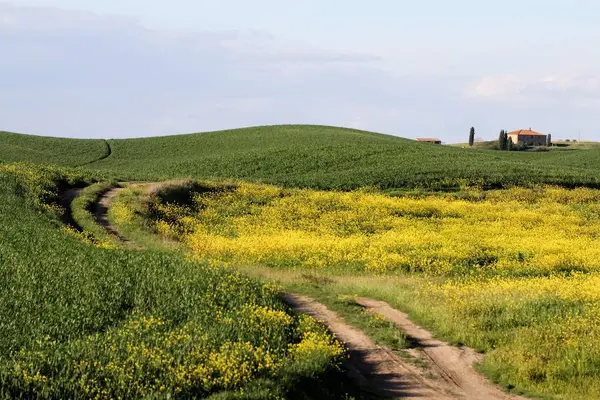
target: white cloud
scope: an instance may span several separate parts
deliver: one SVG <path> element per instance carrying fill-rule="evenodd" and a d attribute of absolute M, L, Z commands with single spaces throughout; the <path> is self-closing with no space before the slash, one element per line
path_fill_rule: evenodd
<path fill-rule="evenodd" d="M 539 76 L 507 75 L 490 76 L 482 78 L 467 88 L 467 96 L 474 98 L 480 98 L 503 102 L 515 102 L 533 105 L 543 105 L 570 102 L 576 102 L 582 104 L 592 100 L 600 100 L 600 77 L 592 75 L 572 74 L 551 74 Z"/>

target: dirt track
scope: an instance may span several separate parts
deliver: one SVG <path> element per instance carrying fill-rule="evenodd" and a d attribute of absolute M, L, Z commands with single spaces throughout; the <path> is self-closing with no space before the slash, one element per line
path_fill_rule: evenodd
<path fill-rule="evenodd" d="M 522 398 L 504 392 L 486 379 L 473 368 L 473 363 L 481 361 L 481 356 L 471 349 L 463 347 L 458 348 L 433 338 L 432 334 L 411 322 L 407 315 L 380 301 L 359 297 L 356 302 L 365 308 L 379 313 L 405 331 L 407 335 L 417 346 L 410 352 L 425 363 L 425 367 L 417 367 L 384 346 L 377 345 L 361 330 L 345 323 L 343 319 L 325 306 L 307 297 L 295 294 L 286 294 L 283 299 L 298 312 L 305 313 L 325 323 L 338 339 L 345 343 L 351 354 L 345 365 L 351 376 L 363 389 L 380 397 L 410 399 L 478 399 L 504 400 Z M 110 232 L 123 241 L 127 241 L 109 221 L 106 215 L 113 199 L 123 188 L 114 188 L 101 195 L 96 208 L 96 220 Z M 155 190 L 162 184 L 154 183 L 135 183 L 135 186 L 144 186 L 146 191 Z M 69 201 L 73 200 L 75 193 L 69 193 Z"/>
<path fill-rule="evenodd" d="M 410 364 L 386 347 L 376 345 L 364 332 L 347 324 L 336 314 L 323 305 L 307 297 L 294 294 L 286 294 L 285 299 L 296 311 L 305 313 L 325 323 L 338 339 L 345 343 L 350 353 L 350 357 L 345 366 L 357 383 L 364 389 L 381 397 L 411 399 L 450 399 L 457 398 L 450 393 L 451 387 L 441 380 L 426 378 L 426 372 Z"/>
<path fill-rule="evenodd" d="M 107 191 L 100 196 L 94 208 L 94 215 L 96 220 L 98 224 L 105 228 L 109 233 L 117 237 L 121 241 L 125 242 L 126 240 L 111 224 L 108 218 L 108 210 L 113 198 L 119 194 L 124 188 L 114 188 Z"/>
<path fill-rule="evenodd" d="M 366 298 L 358 298 L 357 303 L 368 309 L 379 313 L 402 329 L 412 341 L 416 343 L 416 350 L 426 358 L 441 377 L 451 386 L 454 393 L 463 398 L 474 399 L 518 399 L 522 397 L 506 393 L 488 380 L 474 369 L 473 364 L 483 361 L 481 355 L 470 348 L 452 346 L 434 338 L 431 333 L 410 321 L 408 315 L 393 308 L 388 303 Z"/>

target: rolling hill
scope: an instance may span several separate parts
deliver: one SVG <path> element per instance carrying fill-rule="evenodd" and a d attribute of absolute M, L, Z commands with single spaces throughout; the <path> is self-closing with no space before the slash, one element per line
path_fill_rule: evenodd
<path fill-rule="evenodd" d="M 78 139 L 73 139 L 48 137 L 29 135 L 0 131 L 0 162 L 12 162 L 21 161 L 71 166 L 78 166 L 98 160 L 109 155 L 109 148 L 104 140 Z"/>
<path fill-rule="evenodd" d="M 537 183 L 545 183 L 569 186 L 600 186 L 600 150 L 594 149 L 565 152 L 502 152 L 480 149 L 476 150 L 434 145 L 387 135 L 334 127 L 305 125 L 284 125 L 246 128 L 225 131 L 134 139 L 108 140 L 110 156 L 104 158 L 106 150 L 103 141 L 56 139 L 2 133 L 3 145 L 0 155 L 1 161 L 38 161 L 38 153 L 43 161 L 76 166 L 90 161 L 86 168 L 105 171 L 124 179 L 164 179 L 185 177 L 200 178 L 238 178 L 261 181 L 289 186 L 350 189 L 370 185 L 386 189 L 413 187 L 449 188 L 468 183 L 481 183 L 491 187 Z M 5 138 L 8 138 L 8 149 L 4 148 Z"/>

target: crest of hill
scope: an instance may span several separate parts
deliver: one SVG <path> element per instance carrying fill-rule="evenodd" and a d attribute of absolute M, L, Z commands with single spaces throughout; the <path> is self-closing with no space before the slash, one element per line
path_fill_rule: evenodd
<path fill-rule="evenodd" d="M 98 160 L 108 155 L 108 147 L 104 140 L 80 139 L 75 139 L 39 136 L 22 134 L 0 131 L 0 162 L 16 162 L 21 161 L 42 164 L 52 164 L 70 166 L 75 166 L 93 162 Z"/>
<path fill-rule="evenodd" d="M 234 178 L 265 182 L 288 186 L 328 189 L 352 189 L 364 186 L 375 186 L 383 189 L 406 188 L 427 188 L 436 189 L 455 188 L 463 184 L 478 183 L 490 187 L 499 187 L 537 183 L 555 184 L 565 186 L 600 187 L 600 178 L 596 172 L 600 166 L 600 150 L 585 150 L 566 152 L 505 152 L 434 145 L 394 136 L 337 127 L 310 125 L 278 125 L 244 128 L 224 131 L 133 139 L 107 140 L 109 156 L 95 158 L 102 150 L 102 141 L 73 141 L 64 138 L 54 143 L 55 155 L 46 157 L 49 162 L 78 165 L 81 160 L 99 160 L 88 164 L 85 168 L 104 171 L 121 179 L 152 180 L 179 178 Z M 31 142 L 32 149 L 23 153 L 27 156 L 44 147 Z M 65 149 L 78 149 L 82 154 L 74 164 L 72 152 Z M 12 159 L 18 159 L 18 155 L 12 154 Z M 1 150 L 0 161 L 5 159 Z"/>

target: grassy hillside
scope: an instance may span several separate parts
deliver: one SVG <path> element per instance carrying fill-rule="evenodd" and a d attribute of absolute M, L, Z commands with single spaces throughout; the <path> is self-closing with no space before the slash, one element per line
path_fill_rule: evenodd
<path fill-rule="evenodd" d="M 469 146 L 469 144 L 467 143 L 461 143 L 449 144 L 449 146 L 461 148 L 476 149 L 498 150 L 498 141 L 496 140 L 489 140 L 491 141 L 487 141 L 475 142 L 473 146 Z"/>
<path fill-rule="evenodd" d="M 491 186 L 505 186 L 514 184 L 545 183 L 563 185 L 583 185 L 596 187 L 600 185 L 600 149 L 582 149 L 566 152 L 503 152 L 481 149 L 475 150 L 427 144 L 392 136 L 334 127 L 292 125 L 246 128 L 226 131 L 138 139 L 110 140 L 110 156 L 102 159 L 104 144 L 100 141 L 88 141 L 3 135 L 11 140 L 2 143 L 17 143 L 1 150 L 0 160 L 25 160 L 69 164 L 84 164 L 87 160 L 100 159 L 85 167 L 108 172 L 121 179 L 218 178 L 238 178 L 290 186 L 309 186 L 315 188 L 334 188 L 349 189 L 372 184 L 384 189 L 408 187 L 430 187 L 435 188 L 454 187 L 468 183 L 481 183 Z"/>
<path fill-rule="evenodd" d="M 89 167 L 117 171 L 132 178 L 217 177 L 232 177 L 264 181 L 291 186 L 309 186 L 319 188 L 354 188 L 366 185 L 374 185 L 386 188 L 426 186 L 455 186 L 465 180 L 472 182 L 482 181 L 490 185 L 522 184 L 531 182 L 597 185 L 599 181 L 597 172 L 600 165 L 600 153 L 597 149 L 565 153 L 516 153 L 455 148 L 428 144 L 391 136 L 333 127 L 288 125 L 250 128 L 208 133 L 152 138 L 121 140 L 111 140 L 112 156 Z"/>
<path fill-rule="evenodd" d="M 108 156 L 110 150 L 104 140 L 71 139 L 26 135 L 0 131 L 0 162 L 28 161 L 29 162 L 75 166 L 91 162 L 102 158 Z"/>
<path fill-rule="evenodd" d="M 292 314 L 276 293 L 276 289 L 235 272 L 186 261 L 180 255 L 161 252 L 101 248 L 89 246 L 57 229 L 56 224 L 36 208 L 53 211 L 46 201 L 55 197 L 57 182 L 63 180 L 75 181 L 85 179 L 82 175 L 68 175 L 56 168 L 14 166 L 9 164 L 0 166 L 0 290 L 0 398 L 29 398 L 46 399 L 69 398 L 206 398 L 213 394 L 223 395 L 217 398 L 288 398 L 290 392 L 298 395 L 312 393 L 316 399 L 328 396 L 315 392 L 328 386 L 318 380 L 343 350 L 315 320 Z"/>

